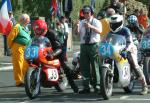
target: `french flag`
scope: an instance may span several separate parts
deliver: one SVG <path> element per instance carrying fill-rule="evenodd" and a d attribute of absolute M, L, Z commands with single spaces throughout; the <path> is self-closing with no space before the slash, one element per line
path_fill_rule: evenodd
<path fill-rule="evenodd" d="M 8 35 L 11 30 L 12 26 L 12 24 L 8 14 L 8 11 L 12 11 L 11 3 L 10 0 L 2 0 L 2 5 L 0 9 L 0 33 L 4 35 Z"/>

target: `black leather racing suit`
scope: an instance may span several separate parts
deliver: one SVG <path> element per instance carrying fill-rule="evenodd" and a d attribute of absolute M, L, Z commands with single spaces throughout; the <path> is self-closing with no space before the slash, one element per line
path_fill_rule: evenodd
<path fill-rule="evenodd" d="M 62 44 L 61 44 L 56 36 L 56 32 L 53 30 L 48 30 L 48 31 L 45 36 L 50 40 L 54 53 L 53 54 L 54 58 L 58 58 L 60 60 L 62 68 L 63 68 L 66 75 L 69 83 L 74 92 L 77 93 L 78 92 L 78 88 L 74 82 L 72 74 L 74 72 L 70 69 L 69 65 L 68 67 L 67 65 L 64 61 L 64 59 L 62 53 Z"/>

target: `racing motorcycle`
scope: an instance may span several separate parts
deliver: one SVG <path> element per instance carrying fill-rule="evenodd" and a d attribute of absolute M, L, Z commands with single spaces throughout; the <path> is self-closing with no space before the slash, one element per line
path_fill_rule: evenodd
<path fill-rule="evenodd" d="M 78 51 L 74 53 L 73 54 L 73 58 L 72 62 L 73 70 L 73 75 L 74 79 L 81 79 L 82 78 L 80 70 L 80 52 Z"/>
<path fill-rule="evenodd" d="M 53 52 L 52 48 L 50 47 L 45 47 L 42 43 L 37 46 L 38 45 L 32 45 L 32 44 L 26 48 L 25 53 L 25 58 L 28 62 L 29 66 L 28 70 L 25 76 L 25 91 L 27 96 L 31 99 L 33 99 L 37 97 L 40 93 L 40 88 L 41 86 L 50 88 L 51 87 L 56 87 L 54 88 L 58 91 L 62 91 L 65 90 L 68 84 L 68 82 L 65 74 L 64 73 L 63 69 L 61 67 L 60 61 L 57 59 L 49 60 L 48 62 L 47 57 L 47 55 Z"/>
<path fill-rule="evenodd" d="M 111 34 L 113 35 L 108 39 L 107 40 L 100 43 L 98 50 L 100 59 L 101 59 L 102 63 L 100 71 L 101 81 L 100 85 L 101 93 L 102 97 L 107 100 L 110 98 L 112 94 L 113 86 L 115 83 L 118 86 L 123 88 L 126 93 L 131 93 L 133 91 L 134 85 L 134 80 L 133 76 L 134 76 L 131 71 L 130 65 L 127 59 L 122 56 L 121 53 L 124 49 L 126 46 L 126 40 L 124 36 L 120 35 L 115 35 Z"/>
<path fill-rule="evenodd" d="M 142 57 L 141 55 L 141 63 L 139 64 L 143 64 L 143 70 L 147 83 L 150 84 L 150 27 L 144 32 L 143 36 L 139 45 L 139 49 L 141 53 Z"/>

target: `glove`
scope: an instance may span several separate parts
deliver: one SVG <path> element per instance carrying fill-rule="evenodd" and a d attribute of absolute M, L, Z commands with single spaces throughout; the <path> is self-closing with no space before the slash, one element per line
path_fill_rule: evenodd
<path fill-rule="evenodd" d="M 134 27 L 139 28 L 139 26 L 138 22 L 134 23 L 133 24 Z"/>
<path fill-rule="evenodd" d="M 127 57 L 127 53 L 129 53 L 125 50 L 124 49 L 121 53 L 121 55 L 125 60 Z"/>
<path fill-rule="evenodd" d="M 54 58 L 54 57 L 53 53 L 49 53 L 46 58 L 48 60 L 53 60 Z"/>

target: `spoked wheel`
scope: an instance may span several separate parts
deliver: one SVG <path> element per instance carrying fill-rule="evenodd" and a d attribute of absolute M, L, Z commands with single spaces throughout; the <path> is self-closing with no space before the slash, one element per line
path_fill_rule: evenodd
<path fill-rule="evenodd" d="M 55 88 L 58 92 L 62 92 L 63 91 L 67 88 L 68 84 L 68 81 L 66 75 L 65 75 L 63 70 L 60 71 L 64 73 L 62 73 L 60 74 L 60 78 L 58 83 L 55 87 Z"/>
<path fill-rule="evenodd" d="M 134 83 L 135 79 L 135 74 L 131 74 L 131 78 L 130 82 L 128 86 L 124 87 L 123 88 L 126 93 L 132 93 L 132 92 L 134 88 L 135 82 Z"/>
<path fill-rule="evenodd" d="M 101 84 L 100 82 L 101 86 L 100 84 L 101 88 L 100 86 L 102 97 L 106 100 L 108 100 L 112 94 L 113 84 L 113 77 L 110 70 L 107 68 L 105 67 L 101 69 Z"/>
<path fill-rule="evenodd" d="M 147 83 L 150 84 L 150 57 L 145 57 L 144 61 L 143 70 Z"/>
<path fill-rule="evenodd" d="M 39 70 L 34 68 L 29 68 L 25 76 L 25 89 L 27 96 L 31 99 L 33 99 L 37 97 L 40 92 L 40 79 Z"/>

